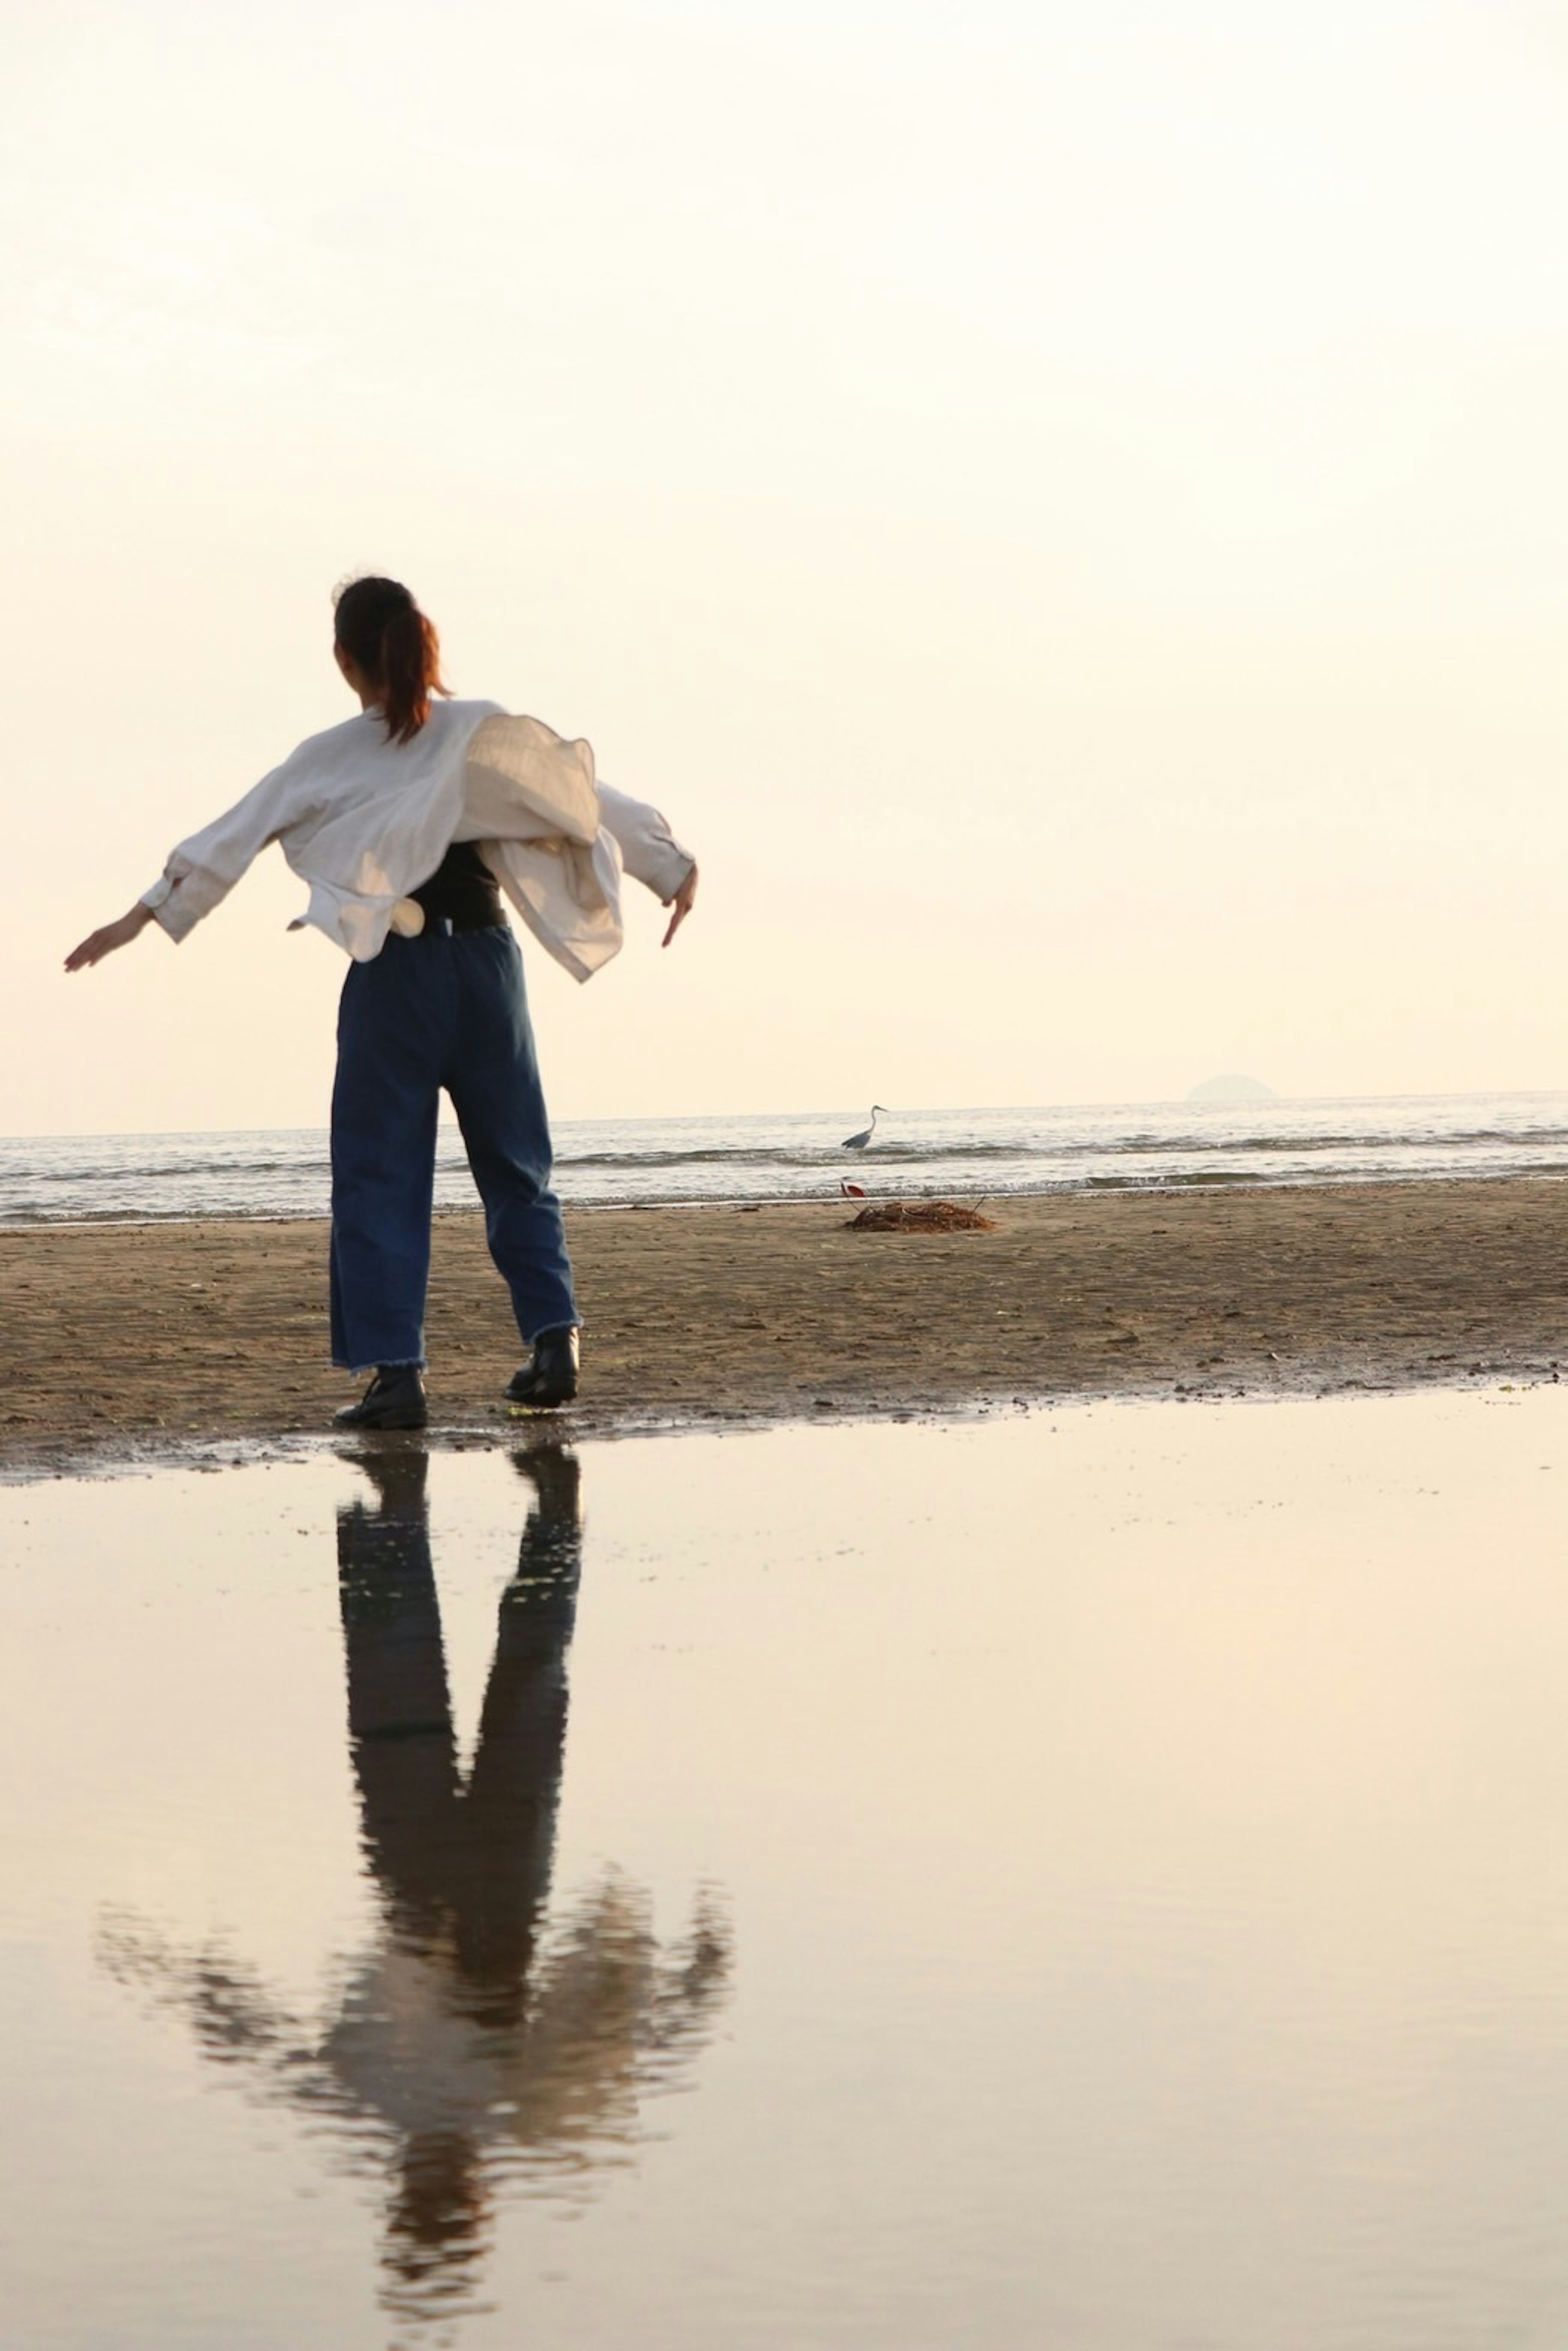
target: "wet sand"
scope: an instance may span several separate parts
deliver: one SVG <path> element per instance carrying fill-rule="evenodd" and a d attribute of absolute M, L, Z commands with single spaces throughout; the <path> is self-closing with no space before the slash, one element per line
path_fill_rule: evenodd
<path fill-rule="evenodd" d="M 846 1205 L 577 1211 L 568 1221 L 588 1328 L 584 1398 L 570 1417 L 579 1430 L 993 1408 L 1063 1396 L 1326 1391 L 1551 1376 L 1568 1355 L 1568 1184 L 1540 1179 L 1016 1200 L 992 1205 L 997 1231 L 949 1237 L 849 1231 Z M 0 1467 L 223 1438 L 316 1432 L 357 1389 L 326 1363 L 326 1224 L 314 1220 L 55 1228 L 0 1233 L 0 1313 L 10 1374 L 0 1398 Z M 438 1428 L 505 1431 L 499 1392 L 521 1352 L 476 1214 L 438 1219 L 430 1328 L 432 1410 Z"/>

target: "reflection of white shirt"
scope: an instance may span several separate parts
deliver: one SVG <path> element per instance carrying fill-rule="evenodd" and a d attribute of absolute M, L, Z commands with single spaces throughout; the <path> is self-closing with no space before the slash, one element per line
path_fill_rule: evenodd
<path fill-rule="evenodd" d="M 364 1959 L 346 1986 L 340 2010 L 317 2052 L 344 2103 L 405 2133 L 460 2130 L 478 2143 L 511 2141 L 562 2164 L 584 2160 L 597 2141 L 630 2140 L 636 2133 L 640 2093 L 675 2085 L 658 2063 L 659 1977 L 647 1923 L 613 1890 L 586 1911 L 588 1931 L 575 1946 L 552 1952 L 535 1976 L 524 2018 L 498 2030 L 462 2013 L 462 1983 L 449 1952 L 421 1956 L 389 1941 Z"/>
<path fill-rule="evenodd" d="M 433 704 L 428 723 L 407 745 L 388 741 L 380 716 L 365 712 L 303 743 L 233 808 L 173 850 L 162 877 L 142 898 L 170 936 L 179 942 L 225 896 L 263 849 L 274 841 L 311 891 L 307 909 L 291 928 L 313 924 L 359 962 L 378 956 L 390 928 L 410 935 L 422 927 L 423 911 L 408 895 L 431 877 L 454 841 L 476 841 L 508 897 L 545 948 L 579 981 L 590 977 L 623 944 L 619 883 L 623 868 L 665 899 L 674 894 L 693 866 L 658 810 L 597 782 L 590 746 L 564 740 L 535 718 L 510 716 L 493 702 L 448 701 Z"/>

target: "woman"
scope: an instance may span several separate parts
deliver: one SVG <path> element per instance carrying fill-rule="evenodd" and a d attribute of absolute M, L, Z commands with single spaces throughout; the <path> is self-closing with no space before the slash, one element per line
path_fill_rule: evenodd
<path fill-rule="evenodd" d="M 550 1186 L 551 1145 L 517 945 L 504 913 L 503 891 L 545 948 L 583 980 L 620 947 L 619 879 L 624 869 L 671 907 L 667 946 L 693 906 L 698 870 L 657 811 L 597 783 L 590 748 L 488 702 L 452 700 L 441 677 L 438 634 L 402 585 L 368 577 L 343 588 L 336 601 L 335 659 L 362 713 L 306 741 L 234 807 L 173 851 L 161 879 L 120 919 L 91 934 L 65 961 L 67 972 L 91 967 L 155 922 L 178 944 L 274 840 L 311 890 L 306 914 L 353 958 L 341 998 L 332 1117 L 331 1329 L 334 1364 L 375 1376 L 361 1400 L 335 1416 L 340 1426 L 407 1429 L 426 1425 L 424 1322 L 439 1093 L 450 1093 L 485 1211 L 488 1240 L 530 1355 L 504 1392 L 514 1405 L 551 1410 L 576 1395 L 579 1321 L 558 1202 Z"/>

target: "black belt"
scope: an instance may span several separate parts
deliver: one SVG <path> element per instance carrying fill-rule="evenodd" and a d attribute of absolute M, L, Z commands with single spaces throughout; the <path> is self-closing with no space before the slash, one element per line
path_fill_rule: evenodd
<path fill-rule="evenodd" d="M 432 914 L 427 911 L 423 929 L 416 936 L 451 936 L 508 927 L 504 914 Z"/>

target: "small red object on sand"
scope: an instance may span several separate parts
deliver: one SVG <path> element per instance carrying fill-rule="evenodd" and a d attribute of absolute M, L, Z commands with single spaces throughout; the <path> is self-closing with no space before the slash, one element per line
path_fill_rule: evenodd
<path fill-rule="evenodd" d="M 867 1197 L 865 1188 L 846 1179 L 840 1178 L 841 1194 L 846 1197 L 862 1199 Z"/>

